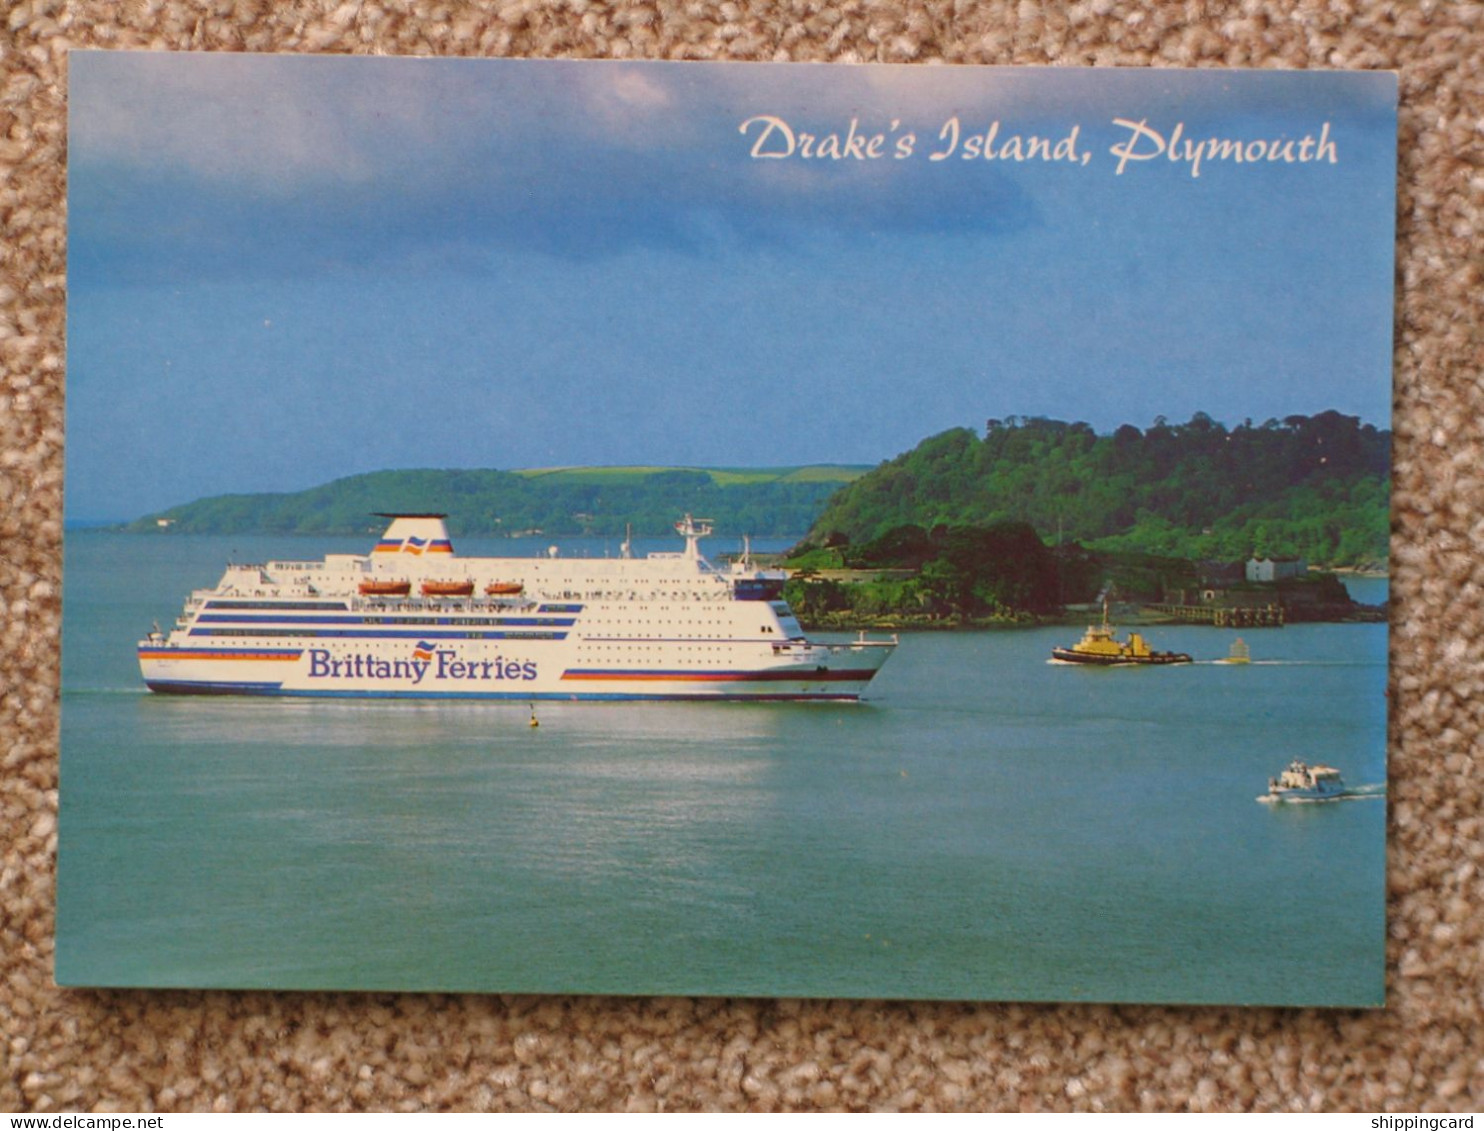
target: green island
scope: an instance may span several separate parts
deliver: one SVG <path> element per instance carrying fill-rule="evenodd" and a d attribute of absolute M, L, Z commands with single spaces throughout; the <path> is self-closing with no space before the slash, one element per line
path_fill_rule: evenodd
<path fill-rule="evenodd" d="M 934 436 L 837 492 L 783 564 L 794 573 L 786 593 L 804 623 L 819 627 L 921 627 L 1039 623 L 1064 617 L 1070 607 L 1092 604 L 1109 591 L 1140 608 L 1140 618 L 1254 627 L 1296 620 L 1382 620 L 1385 610 L 1354 604 L 1333 569 L 1384 572 L 1389 534 L 1390 434 L 1335 411 L 1228 428 L 1200 412 L 1184 425 L 1158 418 L 1148 430 L 1126 425 L 1099 437 L 1089 425 L 1037 417 L 988 420 L 983 436 L 963 427 Z"/>
<path fill-rule="evenodd" d="M 1331 410 L 1228 427 L 1199 412 L 1183 425 L 1158 418 L 1146 429 L 1127 424 L 1101 436 L 1088 424 L 1036 417 L 987 420 L 982 434 L 966 427 L 948 430 L 877 466 L 819 465 L 778 468 L 574 467 L 516 470 L 390 470 L 352 476 L 296 493 L 216 496 L 146 515 L 122 528 L 137 532 L 349 535 L 379 532 L 378 512 L 446 512 L 454 536 L 667 535 L 680 513 L 703 515 L 728 535 L 807 536 L 774 562 L 792 573 L 785 594 L 805 625 L 816 628 L 960 627 L 1029 624 L 1078 616 L 1109 592 L 1139 609 L 1136 617 L 1253 627 L 1295 620 L 1379 620 L 1385 610 L 1353 604 L 1334 570 L 1384 572 L 1388 554 L 1391 433 Z"/>

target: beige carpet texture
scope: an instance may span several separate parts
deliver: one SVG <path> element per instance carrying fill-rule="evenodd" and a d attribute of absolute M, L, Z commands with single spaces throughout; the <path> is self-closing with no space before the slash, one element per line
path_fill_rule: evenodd
<path fill-rule="evenodd" d="M 0 6 L 0 504 L 0 799 L 0 1109 L 15 1111 L 665 1110 L 1476 1111 L 1484 1104 L 1484 835 L 1480 747 L 1484 740 L 1484 278 L 1484 4 L 1438 0 L 1079 0 L 630 0 L 123 0 L 10 0 Z M 82 48 L 452 56 L 1396 70 L 1400 77 L 1395 352 L 1387 1008 L 1374 1011 L 392 994 L 58 990 L 53 981 L 65 405 L 67 52 Z"/>

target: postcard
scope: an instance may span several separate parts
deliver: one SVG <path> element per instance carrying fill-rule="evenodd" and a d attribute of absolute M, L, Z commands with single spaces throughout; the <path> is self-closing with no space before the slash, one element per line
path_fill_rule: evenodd
<path fill-rule="evenodd" d="M 66 555 L 56 980 L 62 985 L 1376 1006 L 1385 1000 L 1386 618 L 1397 80 L 1383 73 L 435 59 L 94 52 L 70 58 Z"/>

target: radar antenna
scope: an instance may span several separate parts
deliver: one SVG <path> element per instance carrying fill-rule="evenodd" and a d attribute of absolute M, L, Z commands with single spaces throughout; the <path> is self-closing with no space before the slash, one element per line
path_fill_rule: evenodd
<path fill-rule="evenodd" d="M 698 546 L 699 539 L 711 534 L 713 529 L 712 520 L 706 519 L 695 519 L 688 512 L 682 521 L 675 523 L 675 529 L 686 541 L 684 556 L 689 559 L 695 559 L 700 557 Z"/>

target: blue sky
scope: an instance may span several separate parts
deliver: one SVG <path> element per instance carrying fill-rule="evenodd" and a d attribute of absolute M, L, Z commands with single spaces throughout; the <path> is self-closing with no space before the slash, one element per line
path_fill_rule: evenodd
<path fill-rule="evenodd" d="M 1204 411 L 1228 424 L 1333 409 L 1389 426 L 1395 86 L 1392 76 L 1324 73 L 405 59 L 120 52 L 71 55 L 69 165 L 68 517 L 126 518 L 213 493 L 289 491 L 381 467 L 528 467 L 577 464 L 786 465 L 815 462 L 877 463 L 944 429 L 1019 413 L 1088 421 L 1101 431 Z M 1118 118 L 1170 136 L 1299 147 L 1326 129 L 1336 160 L 1184 163 L 1160 156 L 1116 166 L 1134 131 Z M 1072 160 L 964 159 L 965 141 L 998 123 L 996 151 L 1015 137 L 1061 142 Z M 797 138 L 790 157 L 755 156 L 763 115 L 787 123 Z M 842 158 L 800 156 L 798 136 L 836 137 Z M 845 144 L 881 133 L 878 158 Z M 959 122 L 959 146 L 946 157 L 942 129 Z M 781 151 L 777 129 L 759 153 Z"/>

